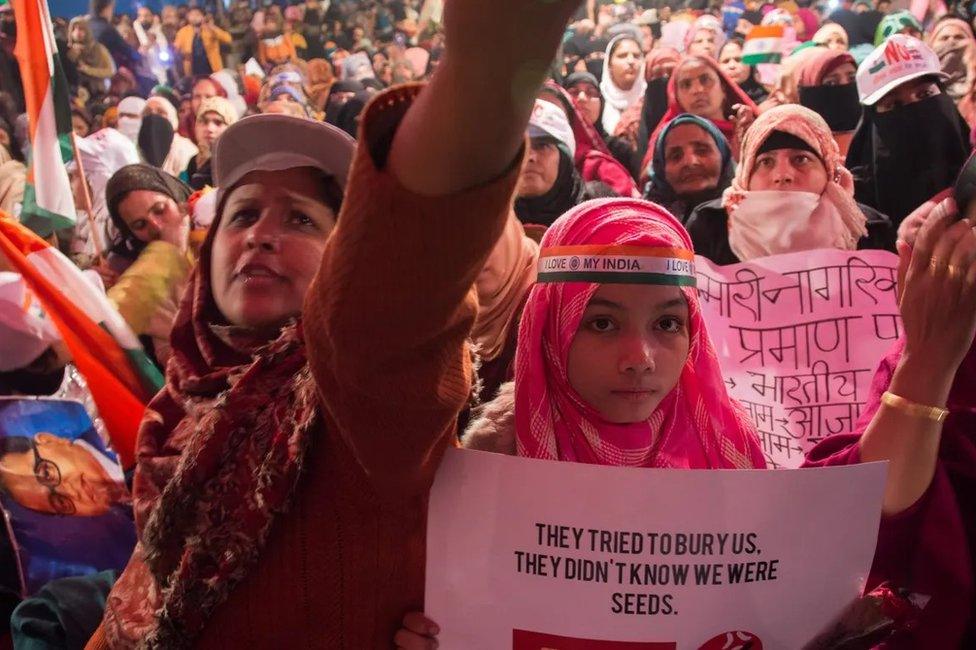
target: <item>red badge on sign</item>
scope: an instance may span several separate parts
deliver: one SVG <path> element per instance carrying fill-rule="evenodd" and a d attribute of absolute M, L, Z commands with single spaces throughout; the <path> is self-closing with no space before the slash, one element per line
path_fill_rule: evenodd
<path fill-rule="evenodd" d="M 626 642 L 576 638 L 567 637 L 521 630 L 513 630 L 513 650 L 676 650 L 676 643 L 670 642 Z"/>
<path fill-rule="evenodd" d="M 699 650 L 763 650 L 763 645 L 761 639 L 752 633 L 741 631 L 734 631 L 721 634 L 704 643 Z"/>

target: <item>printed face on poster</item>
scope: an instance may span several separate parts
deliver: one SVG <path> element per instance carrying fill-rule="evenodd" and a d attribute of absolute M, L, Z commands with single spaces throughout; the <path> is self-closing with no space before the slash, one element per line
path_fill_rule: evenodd
<path fill-rule="evenodd" d="M 772 471 L 691 471 L 620 468 L 534 460 L 466 450 L 448 450 L 429 500 L 426 612 L 441 627 L 440 647 L 451 650 L 543 650 L 631 650 L 741 648 L 801 648 L 818 635 L 861 593 L 874 554 L 886 468 L 883 464 L 808 470 Z"/>
<path fill-rule="evenodd" d="M 828 436 L 855 431 L 878 363 L 902 335 L 902 324 L 896 298 L 897 256 L 885 251 L 847 251 L 827 250 L 773 256 L 751 262 L 720 267 L 701 257 L 696 258 L 699 296 L 703 315 L 722 367 L 729 395 L 739 401 L 755 424 L 770 467 L 794 468 L 800 466 L 807 450 Z"/>
<path fill-rule="evenodd" d="M 9 529 L 19 560 L 24 591 L 31 594 L 51 579 L 124 567 L 135 541 L 130 498 L 118 460 L 100 438 L 83 406 L 74 401 L 49 399 L 0 399 L 0 502 L 10 521 Z"/>

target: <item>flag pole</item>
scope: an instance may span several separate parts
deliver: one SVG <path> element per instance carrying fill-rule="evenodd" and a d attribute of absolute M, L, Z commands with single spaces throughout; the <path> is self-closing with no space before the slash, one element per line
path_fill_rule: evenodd
<path fill-rule="evenodd" d="M 96 227 L 95 217 L 93 213 L 92 200 L 90 194 L 90 190 L 84 168 L 83 162 L 77 146 L 77 136 L 73 131 L 71 136 L 74 158 L 75 159 L 82 189 L 82 195 L 89 225 L 96 256 L 101 259 L 104 254 L 104 247 Z"/>

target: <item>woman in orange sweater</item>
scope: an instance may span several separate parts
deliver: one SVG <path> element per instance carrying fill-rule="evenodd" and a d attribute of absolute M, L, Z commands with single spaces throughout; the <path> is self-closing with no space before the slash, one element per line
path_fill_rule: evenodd
<path fill-rule="evenodd" d="M 217 216 L 176 321 L 166 389 L 153 400 L 142 428 L 134 494 L 139 540 L 131 561 L 108 599 L 105 618 L 88 647 L 388 648 L 402 616 L 423 606 L 427 493 L 469 391 L 471 368 L 465 341 L 477 311 L 471 288 L 505 222 L 518 173 L 523 135 L 545 68 L 532 62 L 551 60 L 576 0 L 542 3 L 531 0 L 459 0 L 449 5 L 445 21 L 453 48 L 428 87 L 402 87 L 379 96 L 364 114 L 357 154 L 347 177 L 344 165 L 352 145 L 323 125 L 284 116 L 259 116 L 242 120 L 225 134 L 215 152 L 215 173 L 222 189 Z M 468 72 L 502 33 L 506 44 L 491 79 L 473 79 Z"/>

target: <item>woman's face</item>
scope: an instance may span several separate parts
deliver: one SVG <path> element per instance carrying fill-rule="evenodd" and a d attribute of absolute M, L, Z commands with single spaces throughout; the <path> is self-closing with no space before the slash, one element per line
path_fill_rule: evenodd
<path fill-rule="evenodd" d="M 273 333 L 290 319 L 300 315 L 305 294 L 319 267 L 328 236 L 336 224 L 336 215 L 326 203 L 320 176 L 308 167 L 272 172 L 252 172 L 231 190 L 225 201 L 213 243 L 211 265 L 212 289 L 216 305 L 230 324 Z"/>
<path fill-rule="evenodd" d="M 617 44 L 611 57 L 609 67 L 612 81 L 620 90 L 629 91 L 634 85 L 640 72 L 640 68 L 643 55 L 638 44 L 630 39 L 624 39 Z"/>
<path fill-rule="evenodd" d="M 599 287 L 586 308 L 568 353 L 567 369 L 570 386 L 609 423 L 624 424 L 646 421 L 678 383 L 689 352 L 689 310 L 686 300 L 678 287 L 647 285 L 606 284 Z"/>
<path fill-rule="evenodd" d="M 939 32 L 933 44 L 937 50 L 942 51 L 952 49 L 956 49 L 963 46 L 969 38 L 965 30 L 961 27 L 955 24 L 951 24 L 942 28 Z"/>
<path fill-rule="evenodd" d="M 118 205 L 119 215 L 135 236 L 142 242 L 148 243 L 158 240 L 162 231 L 165 226 L 178 224 L 184 219 L 184 215 L 179 206 L 170 196 L 159 192 L 144 189 L 140 189 L 129 192 Z"/>
<path fill-rule="evenodd" d="M 828 74 L 823 77 L 822 85 L 827 86 L 831 86 L 846 85 L 855 83 L 856 79 L 856 68 L 853 63 L 847 62 L 837 67 Z"/>
<path fill-rule="evenodd" d="M 600 117 L 602 100 L 600 91 L 597 87 L 585 82 L 581 82 L 569 87 L 568 91 L 572 99 L 575 106 L 590 125 L 596 124 Z"/>
<path fill-rule="evenodd" d="M 715 59 L 717 53 L 717 36 L 713 30 L 709 29 L 699 29 L 696 33 L 688 48 L 688 55 L 707 56 Z"/>
<path fill-rule="evenodd" d="M 741 85 L 749 78 L 750 72 L 750 67 L 742 63 L 742 47 L 736 42 L 730 42 L 724 46 L 721 52 L 719 60 L 720 67 L 727 73 L 732 80 Z"/>
<path fill-rule="evenodd" d="M 558 179 L 560 158 L 558 148 L 550 142 L 542 140 L 532 140 L 520 177 L 517 194 L 519 198 L 533 198 L 545 195 L 552 189 Z"/>
<path fill-rule="evenodd" d="M 196 114 L 202 101 L 207 98 L 214 97 L 218 94 L 215 82 L 208 79 L 204 79 L 197 82 L 192 89 L 192 95 L 191 102 L 192 114 Z"/>
<path fill-rule="evenodd" d="M 150 97 L 143 111 L 143 116 L 156 115 L 169 120 L 169 114 L 163 102 L 167 102 L 168 100 L 158 97 Z"/>
<path fill-rule="evenodd" d="M 85 137 L 89 134 L 90 128 L 86 121 L 81 117 L 77 115 L 72 115 L 72 129 L 75 135 L 81 138 Z"/>
<path fill-rule="evenodd" d="M 682 124 L 671 129 L 664 142 L 665 178 L 678 196 L 690 195 L 717 187 L 721 172 L 721 154 L 712 137 L 699 126 L 694 124 Z"/>
<path fill-rule="evenodd" d="M 847 51 L 849 48 L 846 38 L 838 32 L 830 32 L 825 39 L 824 44 L 827 48 L 840 51 Z"/>
<path fill-rule="evenodd" d="M 712 68 L 705 64 L 693 60 L 676 70 L 676 92 L 678 103 L 683 110 L 694 115 L 714 120 L 723 119 L 724 92 L 718 75 Z"/>
<path fill-rule="evenodd" d="M 897 86 L 876 103 L 876 112 L 883 114 L 937 95 L 942 92 L 937 83 L 926 77 L 922 77 Z"/>
<path fill-rule="evenodd" d="M 756 160 L 754 170 L 750 179 L 748 189 L 754 191 L 792 191 L 822 194 L 826 187 L 828 180 L 827 172 L 821 160 L 808 151 L 797 149 L 779 149 L 760 154 Z"/>
<path fill-rule="evenodd" d="M 222 116 L 214 112 L 207 112 L 202 115 L 195 125 L 195 133 L 197 144 L 211 151 L 214 144 L 221 134 L 227 129 L 228 125 Z"/>
<path fill-rule="evenodd" d="M 87 29 L 81 25 L 77 24 L 71 28 L 69 36 L 71 41 L 77 43 L 84 43 L 87 39 Z"/>

